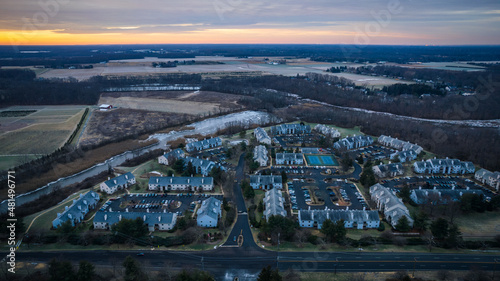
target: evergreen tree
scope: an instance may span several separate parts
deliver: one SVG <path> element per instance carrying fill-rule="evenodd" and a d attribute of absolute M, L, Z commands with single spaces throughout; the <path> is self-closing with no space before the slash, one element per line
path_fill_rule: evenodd
<path fill-rule="evenodd" d="M 125 275 L 124 280 L 127 281 L 140 281 L 145 280 L 144 277 L 145 277 L 140 265 L 137 261 L 130 256 L 127 256 L 122 264 L 125 269 Z"/>
<path fill-rule="evenodd" d="M 397 222 L 395 229 L 402 232 L 406 232 L 410 230 L 411 230 L 411 225 L 410 227 L 409 221 L 407 217 L 403 215 Z"/>

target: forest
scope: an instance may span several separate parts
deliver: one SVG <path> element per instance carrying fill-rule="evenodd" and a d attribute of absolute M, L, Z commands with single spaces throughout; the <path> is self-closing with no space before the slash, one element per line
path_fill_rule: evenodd
<path fill-rule="evenodd" d="M 385 61 L 398 63 L 419 62 L 485 61 L 500 61 L 500 46 L 403 46 L 365 45 L 326 45 L 286 44 L 216 44 L 204 45 L 182 44 L 169 44 L 167 45 L 124 45 L 52 46 L 18 46 L 14 49 L 10 46 L 0 46 L 0 58 L 8 58 L 8 60 L 0 60 L 0 65 L 12 66 L 43 65 L 54 67 L 71 64 L 97 63 L 114 59 L 139 59 L 148 56 L 153 56 L 161 58 L 194 58 L 198 56 L 215 56 L 238 57 L 244 58 L 249 57 L 276 56 L 288 58 L 310 58 L 315 61 L 330 62 L 372 62 Z"/>

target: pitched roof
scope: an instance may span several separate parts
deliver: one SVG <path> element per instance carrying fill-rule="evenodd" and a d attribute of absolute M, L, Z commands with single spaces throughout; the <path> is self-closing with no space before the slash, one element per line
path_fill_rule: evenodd
<path fill-rule="evenodd" d="M 280 175 L 250 175 L 250 184 L 263 184 L 261 185 L 277 184 L 275 183 L 281 184 L 282 182 L 282 176 Z"/>
<path fill-rule="evenodd" d="M 263 201 L 264 201 L 265 208 L 264 215 L 268 218 L 272 215 L 277 215 L 286 216 L 286 212 L 283 204 L 284 200 L 281 193 L 282 192 L 277 189 L 274 188 L 266 192 L 265 196 Z"/>
<path fill-rule="evenodd" d="M 221 201 L 213 197 L 211 197 L 206 200 L 203 201 L 200 207 L 197 212 L 198 217 L 204 216 L 205 215 L 217 220 L 218 218 L 221 214 Z"/>
<path fill-rule="evenodd" d="M 92 190 L 84 194 L 81 194 L 77 199 L 73 200 L 73 202 L 70 206 L 65 208 L 66 209 L 55 218 L 58 219 L 62 222 L 79 217 L 82 215 L 85 215 L 88 210 L 89 206 L 95 204 L 99 199 L 99 195 Z"/>
<path fill-rule="evenodd" d="M 218 137 L 214 137 L 216 138 L 212 138 L 198 141 L 186 144 L 186 149 L 189 151 L 193 149 L 198 147 L 201 148 L 207 145 L 213 146 L 220 145 L 222 142 L 220 138 Z"/>
<path fill-rule="evenodd" d="M 127 184 L 126 183 L 131 179 L 136 177 L 130 172 L 129 172 L 127 173 L 126 173 L 116 177 L 109 180 L 105 181 L 105 184 L 109 187 L 110 187 Z"/>

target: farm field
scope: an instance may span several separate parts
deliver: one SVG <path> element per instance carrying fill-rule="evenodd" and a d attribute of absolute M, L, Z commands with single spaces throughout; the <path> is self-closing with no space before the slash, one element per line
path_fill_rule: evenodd
<path fill-rule="evenodd" d="M 348 73 L 328 73 L 324 71 L 328 68 L 342 66 L 355 67 L 364 66 L 364 64 L 352 63 L 331 63 L 310 61 L 309 59 L 287 59 L 287 64 L 282 64 L 274 65 L 265 63 L 263 58 L 259 58 L 243 59 L 231 57 L 198 57 L 193 59 L 200 62 L 219 62 L 222 64 L 208 64 L 180 65 L 170 68 L 156 68 L 152 67 L 152 62 L 165 62 L 175 60 L 162 58 L 148 57 L 141 59 L 119 60 L 109 62 L 105 64 L 96 64 L 93 69 L 52 69 L 40 74 L 39 77 L 48 78 L 64 78 L 73 77 L 79 80 L 85 80 L 97 75 L 145 75 L 165 73 L 199 73 L 205 75 L 212 76 L 215 74 L 219 76 L 225 75 L 242 74 L 248 75 L 257 74 L 272 74 L 288 76 L 304 75 L 309 72 L 340 76 L 354 81 L 356 85 L 366 85 L 380 88 L 384 86 L 399 83 L 412 83 L 395 79 L 354 74 Z M 278 57 L 270 57 L 269 60 L 279 60 L 284 58 Z M 178 58 L 177 61 L 190 60 L 194 58 Z"/>
<path fill-rule="evenodd" d="M 407 84 L 413 84 L 413 82 L 406 81 L 395 79 L 388 78 L 377 76 L 373 76 L 361 75 L 349 73 L 330 73 L 328 74 L 333 75 L 351 80 L 358 86 L 364 86 L 378 88 L 382 88 L 382 87 L 398 83 Z"/>
<path fill-rule="evenodd" d="M 173 126 L 194 117 L 188 114 L 168 112 L 150 111 L 122 108 L 119 108 L 108 111 L 94 111 L 87 123 L 86 128 L 81 137 L 79 142 L 82 146 L 99 144 L 104 141 L 111 141 L 128 136 L 140 134 L 147 130 L 157 130 L 169 126 Z"/>
<path fill-rule="evenodd" d="M 205 91 L 148 91 L 146 92 L 118 92 L 104 93 L 99 100 L 99 104 L 110 104 L 119 108 L 123 108 L 153 111 L 192 114 L 204 114 L 222 111 L 228 111 L 240 107 L 237 103 L 241 96 Z"/>
<path fill-rule="evenodd" d="M 7 169 L 26 162 L 42 155 L 50 153 L 61 147 L 73 131 L 80 120 L 84 112 L 84 106 L 17 106 L 4 109 L 4 111 L 35 110 L 37 111 L 26 116 L 14 117 L 0 117 L 0 169 Z"/>

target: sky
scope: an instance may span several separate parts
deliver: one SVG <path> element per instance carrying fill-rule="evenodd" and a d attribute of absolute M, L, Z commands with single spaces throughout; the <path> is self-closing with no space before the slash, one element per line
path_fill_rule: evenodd
<path fill-rule="evenodd" d="M 229 44 L 248 43 L 279 44 L 323 44 L 458 45 L 500 45 L 500 0 L 287 0 L 260 1 L 256 0 L 89 0 L 0 0 L 0 45 L 79 45 L 102 44 Z"/>

